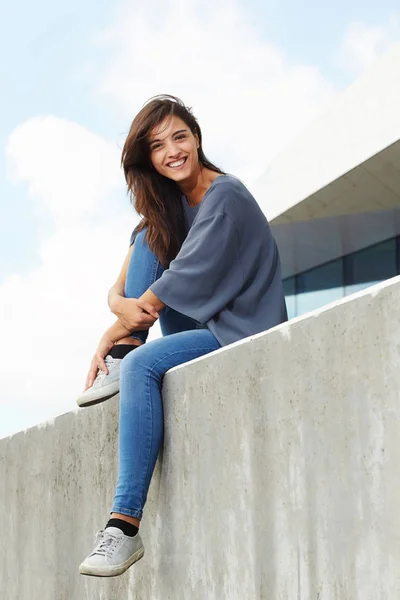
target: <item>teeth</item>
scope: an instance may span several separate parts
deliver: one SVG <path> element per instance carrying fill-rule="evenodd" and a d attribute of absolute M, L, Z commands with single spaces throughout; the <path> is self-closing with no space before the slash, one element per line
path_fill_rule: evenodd
<path fill-rule="evenodd" d="M 183 165 L 186 159 L 182 159 L 182 160 L 172 163 L 169 164 L 169 166 L 175 168 L 173 167 L 178 167 L 182 165 L 182 163 Z"/>

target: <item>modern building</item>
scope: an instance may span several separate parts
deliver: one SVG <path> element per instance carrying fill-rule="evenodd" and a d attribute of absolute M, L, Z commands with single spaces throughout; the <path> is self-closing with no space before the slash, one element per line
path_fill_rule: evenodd
<path fill-rule="evenodd" d="M 252 188 L 270 222 L 280 250 L 289 318 L 303 314 L 366 287 L 400 274 L 400 44 L 396 44 L 386 56 L 362 76 L 339 97 L 331 109 L 316 120 L 284 151 L 276 157 L 264 174 Z"/>
<path fill-rule="evenodd" d="M 0 545 L 0 590 L 4 600 L 92 600 L 96 598 L 166 600 L 274 600 L 281 599 L 360 600 L 400 598 L 400 521 L 398 508 L 400 492 L 400 371 L 398 367 L 400 330 L 400 276 L 358 294 L 170 369 L 163 380 L 164 438 L 140 529 L 146 549 L 144 558 L 122 577 L 82 578 L 77 565 L 93 546 L 93 533 L 106 516 L 114 491 L 118 465 L 118 396 L 96 406 L 72 411 L 31 429 L 0 440 L 0 526 L 5 542 Z M 399 47 L 385 61 L 346 92 L 331 113 L 320 119 L 290 148 L 275 161 L 260 182 L 257 198 L 265 198 L 265 208 L 280 246 L 289 306 L 292 317 L 398 272 L 400 181 L 400 51 Z"/>

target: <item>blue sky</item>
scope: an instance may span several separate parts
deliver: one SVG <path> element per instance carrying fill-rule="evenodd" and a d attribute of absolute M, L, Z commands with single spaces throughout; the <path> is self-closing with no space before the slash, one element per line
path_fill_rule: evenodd
<path fill-rule="evenodd" d="M 120 118 L 106 99 L 95 94 L 96 65 L 100 68 L 103 61 L 107 59 L 107 50 L 93 42 L 97 32 L 103 30 L 123 12 L 123 5 L 105 0 L 88 0 L 84 3 L 73 0 L 66 4 L 55 3 L 44 0 L 34 3 L 18 0 L 2 8 L 0 47 L 2 55 L 9 58 L 2 63 L 1 76 L 4 92 L 1 96 L 0 144 L 4 147 L 8 135 L 19 123 L 35 115 L 53 114 L 81 123 L 97 133 L 112 139 L 127 127 L 128 121 Z M 321 3 L 314 0 L 302 4 L 290 0 L 254 0 L 243 5 L 253 25 L 268 42 L 275 44 L 291 61 L 316 65 L 327 78 L 344 88 L 351 80 L 351 74 L 338 67 L 336 60 L 337 49 L 350 22 L 360 21 L 371 27 L 387 23 L 397 10 L 396 0 L 385 0 L 380 3 L 338 0 L 334 3 Z M 26 272 L 34 262 L 40 235 L 46 233 L 51 225 L 45 215 L 37 216 L 23 189 L 7 182 L 3 160 L 0 172 L 0 193 L 7 205 L 0 224 L 0 281 L 15 270 Z"/>
<path fill-rule="evenodd" d="M 335 77 L 341 82 L 346 83 L 346 78 L 336 65 L 335 57 L 338 47 L 349 24 L 353 22 L 361 22 L 368 26 L 386 25 L 391 17 L 398 13 L 399 7 L 396 0 L 385 0 L 379 3 L 371 1 L 351 0 L 339 0 L 329 3 L 316 0 L 301 2 L 296 2 L 292 0 L 275 0 L 271 1 L 257 0 L 250 3 L 254 8 L 254 17 L 259 23 L 269 40 L 285 50 L 292 60 L 297 60 L 317 64 L 328 77 Z"/>
<path fill-rule="evenodd" d="M 0 221 L 0 319 L 3 339 L 23 340 L 26 351 L 23 370 L 27 381 L 20 392 L 13 387 L 11 374 L 0 389 L 0 437 L 74 407 L 74 393 L 85 374 L 91 353 L 110 318 L 103 301 L 122 260 L 130 230 L 136 222 L 126 197 L 118 165 L 120 145 L 135 113 L 150 95 L 163 92 L 176 93 L 193 106 L 203 128 L 208 155 L 230 170 L 250 179 L 261 173 L 275 153 L 358 76 L 360 72 L 399 38 L 399 10 L 394 0 L 323 3 L 314 0 L 303 3 L 286 0 L 223 1 L 212 4 L 199 0 L 177 0 L 140 2 L 102 0 L 64 3 L 18 0 L 3 7 L 0 25 L 1 77 L 0 118 L 0 193 L 2 217 Z M 59 342 L 58 355 L 51 358 L 52 377 L 41 376 L 38 358 Z M 59 386 L 66 368 L 70 385 L 53 401 L 54 387 Z M 4 350 L 3 365 L 16 360 L 14 354 Z M 107 256 L 103 255 L 104 239 L 108 239 Z M 65 323 L 80 323 L 72 337 L 73 326 Z M 10 374 L 19 370 L 9 363 Z"/>
<path fill-rule="evenodd" d="M 20 123 L 33 116 L 51 114 L 77 121 L 105 134 L 112 134 L 105 106 L 101 107 L 94 99 L 91 86 L 82 69 L 82 62 L 99 60 L 101 56 L 96 56 L 98 49 L 93 46 L 91 37 L 96 27 L 103 27 L 109 17 L 113 3 L 90 0 L 84 3 L 73 1 L 66 4 L 41 1 L 34 3 L 18 0 L 2 8 L 2 19 L 0 25 L 0 47 L 2 55 L 10 58 L 2 61 L 1 76 L 5 92 L 0 97 L 0 107 L 3 118 L 0 123 L 0 142 L 3 148 L 10 132 Z M 4 199 L 7 206 L 0 224 L 0 280 L 17 269 L 26 272 L 34 262 L 39 236 L 51 226 L 44 215 L 35 215 L 34 208 L 24 190 L 8 182 L 5 175 L 5 165 L 3 159 L 0 174 L 0 197 Z"/>

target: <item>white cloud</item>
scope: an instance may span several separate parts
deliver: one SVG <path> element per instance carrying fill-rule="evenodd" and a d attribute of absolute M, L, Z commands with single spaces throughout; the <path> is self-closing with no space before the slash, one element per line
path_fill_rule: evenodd
<path fill-rule="evenodd" d="M 400 39 L 400 25 L 397 17 L 392 17 L 387 24 L 371 26 L 361 22 L 357 22 L 351 23 L 348 27 L 341 45 L 338 52 L 338 64 L 354 76 L 359 74 L 374 64 L 389 48 L 394 42 Z"/>
<path fill-rule="evenodd" d="M 192 106 L 202 128 L 206 153 L 225 169 L 245 179 L 248 183 L 262 172 L 272 157 L 302 129 L 304 125 L 329 103 L 336 91 L 314 65 L 290 64 L 282 51 L 265 41 L 249 20 L 246 11 L 233 1 L 222 1 L 212 6 L 201 1 L 183 2 L 167 0 L 163 2 L 125 3 L 120 21 L 97 38 L 97 42 L 107 46 L 113 57 L 100 75 L 100 92 L 110 97 L 130 119 L 148 97 L 161 93 L 169 93 L 180 96 L 186 103 Z"/>
<path fill-rule="evenodd" d="M 136 220 L 129 207 L 119 166 L 120 151 L 114 146 L 77 124 L 50 116 L 32 119 L 20 125 L 10 136 L 7 148 L 9 176 L 19 185 L 24 182 L 32 201 L 52 215 L 55 230 L 40 248 L 41 265 L 28 275 L 9 278 L 0 288 L 0 330 L 5 341 L 0 351 L 2 366 L 0 436 L 75 407 L 74 400 L 83 383 L 90 358 L 100 335 L 112 320 L 106 305 L 106 292 L 116 276 L 126 252 L 128 236 Z M 208 2 L 151 1 L 121 6 L 121 18 L 113 27 L 97 36 L 97 42 L 107 46 L 111 59 L 99 76 L 99 92 L 109 97 L 129 121 L 148 97 L 158 93 L 177 94 L 193 107 L 203 129 L 206 153 L 225 169 L 249 182 L 261 173 L 273 155 L 331 100 L 336 91 L 314 66 L 289 63 L 283 52 L 263 40 L 237 3 L 225 1 L 211 7 Z M 152 327 L 150 339 L 159 336 L 159 327 Z"/>
<path fill-rule="evenodd" d="M 15 129 L 9 138 L 6 151 L 10 178 L 16 182 L 23 181 L 27 183 L 29 193 L 35 201 L 49 211 L 55 220 L 56 227 L 65 227 L 66 223 L 72 223 L 85 216 L 96 215 L 103 208 L 108 195 L 121 188 L 121 174 L 119 168 L 119 150 L 103 139 L 76 123 L 60 119 L 53 116 L 32 118 Z"/>
<path fill-rule="evenodd" d="M 0 286 L 0 328 L 4 342 L 0 350 L 0 362 L 2 366 L 0 436 L 76 407 L 75 398 L 82 388 L 91 356 L 102 333 L 114 320 L 106 305 L 107 292 L 117 275 L 128 248 L 129 235 L 138 219 L 129 205 L 123 186 L 123 177 L 119 170 L 119 150 L 77 124 L 52 117 L 32 119 L 21 125 L 11 134 L 7 147 L 8 171 L 15 182 L 24 181 L 34 201 L 46 207 L 54 219 L 55 230 L 40 248 L 41 265 L 26 276 L 14 275 Z M 157 327 L 151 329 L 152 336 L 157 335 Z"/>

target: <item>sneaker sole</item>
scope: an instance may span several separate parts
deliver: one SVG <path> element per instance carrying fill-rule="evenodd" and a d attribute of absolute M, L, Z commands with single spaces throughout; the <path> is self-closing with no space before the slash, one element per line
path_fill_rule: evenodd
<path fill-rule="evenodd" d="M 144 553 L 144 548 L 142 547 L 132 555 L 123 563 L 119 565 L 115 566 L 110 566 L 100 567 L 85 565 L 84 564 L 80 565 L 79 570 L 80 574 L 84 575 L 102 577 L 112 577 L 120 575 L 125 572 L 128 568 L 143 557 Z"/>
<path fill-rule="evenodd" d="M 76 403 L 77 401 L 78 406 L 83 407 L 91 406 L 102 402 L 109 399 L 115 395 L 119 392 L 119 381 L 117 381 L 98 391 L 98 393 L 103 395 L 98 396 L 93 392 L 93 396 L 89 395 L 83 395 L 77 398 Z"/>

